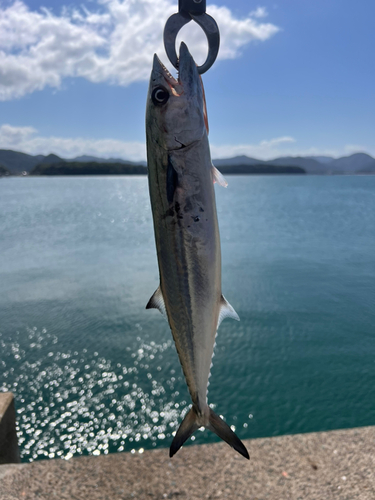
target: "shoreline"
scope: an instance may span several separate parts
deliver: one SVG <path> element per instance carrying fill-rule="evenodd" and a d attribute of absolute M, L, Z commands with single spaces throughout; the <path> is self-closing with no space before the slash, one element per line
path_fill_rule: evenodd
<path fill-rule="evenodd" d="M 68 460 L 55 459 L 0 466 L 0 500 L 38 499 L 117 499 L 184 499 L 195 500 L 221 498 L 258 500 L 328 500 L 338 498 L 348 500 L 373 500 L 375 496 L 375 426 L 342 430 L 254 439 L 244 441 L 250 453 L 250 461 L 246 460 L 224 443 L 185 446 L 170 460 L 167 449 L 148 450 L 141 454 L 121 453 L 108 455 L 79 457 Z"/>

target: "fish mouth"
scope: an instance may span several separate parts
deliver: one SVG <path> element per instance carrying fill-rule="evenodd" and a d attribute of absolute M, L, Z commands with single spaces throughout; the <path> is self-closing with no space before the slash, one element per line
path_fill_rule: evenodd
<path fill-rule="evenodd" d="M 181 42 L 179 54 L 178 67 L 178 79 L 174 78 L 170 72 L 155 53 L 154 55 L 153 68 L 153 72 L 158 75 L 163 77 L 163 78 L 171 89 L 172 93 L 177 96 L 180 96 L 183 92 L 189 94 L 194 95 L 202 85 L 201 79 L 198 72 L 196 64 L 185 43 Z"/>
<path fill-rule="evenodd" d="M 176 110 L 180 109 L 179 104 L 185 105 L 184 112 L 195 117 L 203 111 L 203 121 L 208 134 L 208 123 L 203 84 L 195 62 L 185 43 L 181 42 L 180 49 L 178 66 L 178 80 L 173 76 L 155 53 L 154 58 L 150 84 L 150 89 L 155 88 L 159 85 L 164 86 L 165 90 L 170 89 L 171 96 L 178 97 L 184 96 L 184 100 L 177 99 L 172 106 Z M 186 150 L 195 146 L 202 139 L 204 132 L 204 126 L 200 134 L 201 124 L 198 118 L 196 125 L 197 131 L 191 130 L 183 130 L 184 134 L 175 130 L 171 130 L 171 136 L 174 131 L 174 140 L 168 145 L 167 151 L 177 151 Z M 195 112 L 189 112 L 190 108 L 194 108 Z M 186 128 L 190 128 L 187 123 Z M 196 139 L 198 135 L 199 139 Z"/>
<path fill-rule="evenodd" d="M 175 96 L 180 96 L 183 90 L 179 80 L 173 77 L 172 75 L 156 54 L 154 54 L 153 68 L 153 72 L 154 72 L 163 77 L 166 82 Z"/>
<path fill-rule="evenodd" d="M 171 82 L 171 83 L 175 85 L 179 83 L 172 75 L 166 67 L 159 58 L 157 54 L 154 54 L 153 69 L 155 71 L 162 74 L 166 80 Z"/>

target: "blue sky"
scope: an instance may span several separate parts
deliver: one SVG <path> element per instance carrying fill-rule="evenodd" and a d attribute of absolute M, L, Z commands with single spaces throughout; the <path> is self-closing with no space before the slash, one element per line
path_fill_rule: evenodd
<path fill-rule="evenodd" d="M 210 127 L 210 139 L 213 157 L 226 157 L 243 154 L 260 158 L 304 154 L 329 154 L 341 157 L 361 150 L 375 156 L 375 78 L 373 50 L 375 46 L 375 2 L 370 0 L 353 3 L 346 0 L 293 0 L 252 2 L 240 0 L 210 2 L 206 5 L 218 22 L 223 36 L 220 58 L 204 77 Z M 145 160 L 145 140 L 144 123 L 145 101 L 153 52 L 157 52 L 166 63 L 166 57 L 161 48 L 161 30 L 169 14 L 177 10 L 177 1 L 162 0 L 159 12 L 155 10 L 158 3 L 150 0 L 107 0 L 79 2 L 56 0 L 26 0 L 17 2 L 0 0 L 0 147 L 20 150 L 32 154 L 53 152 L 68 157 L 84 154 Z M 204 56 L 204 36 L 190 24 L 185 29 L 187 44 L 198 59 Z"/>

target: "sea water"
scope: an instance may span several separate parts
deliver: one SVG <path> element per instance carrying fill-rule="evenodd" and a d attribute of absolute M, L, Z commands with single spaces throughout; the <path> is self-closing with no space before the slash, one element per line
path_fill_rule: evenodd
<path fill-rule="evenodd" d="M 167 323 L 158 311 L 144 308 L 158 284 L 158 271 L 146 177 L 113 177 L 7 178 L 0 181 L 0 390 L 15 393 L 19 441 L 23 461 L 89 454 L 97 455 L 125 451 L 136 453 L 155 447 L 167 447 L 191 402 Z M 242 439 L 375 424 L 375 176 L 230 176 L 228 189 L 216 188 L 222 247 L 223 293 L 239 314 L 241 321 L 225 320 L 219 329 L 209 389 L 209 402 Z M 207 430 L 194 434 L 195 443 L 215 442 L 218 438 Z"/>

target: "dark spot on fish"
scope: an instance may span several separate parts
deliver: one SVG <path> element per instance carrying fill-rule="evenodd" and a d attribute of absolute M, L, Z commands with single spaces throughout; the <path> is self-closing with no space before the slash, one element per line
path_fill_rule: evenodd
<path fill-rule="evenodd" d="M 169 216 L 172 217 L 173 217 L 175 212 L 174 213 L 174 208 L 172 207 L 168 209 L 165 213 L 163 217 L 164 219 Z"/>
<path fill-rule="evenodd" d="M 201 207 L 199 208 L 200 212 L 204 212 L 204 209 Z"/>
<path fill-rule="evenodd" d="M 168 156 L 168 160 L 167 173 L 166 179 L 167 199 L 169 203 L 173 202 L 174 195 L 178 182 L 178 177 L 177 173 L 174 168 L 171 161 L 170 156 Z"/>
<path fill-rule="evenodd" d="M 196 222 L 200 221 L 200 217 L 198 216 L 192 216 L 193 220 Z"/>
<path fill-rule="evenodd" d="M 192 210 L 193 208 L 193 206 L 190 200 L 191 199 L 187 199 L 184 207 L 184 212 L 188 212 Z"/>
<path fill-rule="evenodd" d="M 192 226 L 189 225 L 186 227 L 190 228 Z"/>
<path fill-rule="evenodd" d="M 178 218 L 181 219 L 183 219 L 183 215 L 180 212 L 181 208 L 179 202 L 176 201 L 174 207 L 175 210 Z"/>

